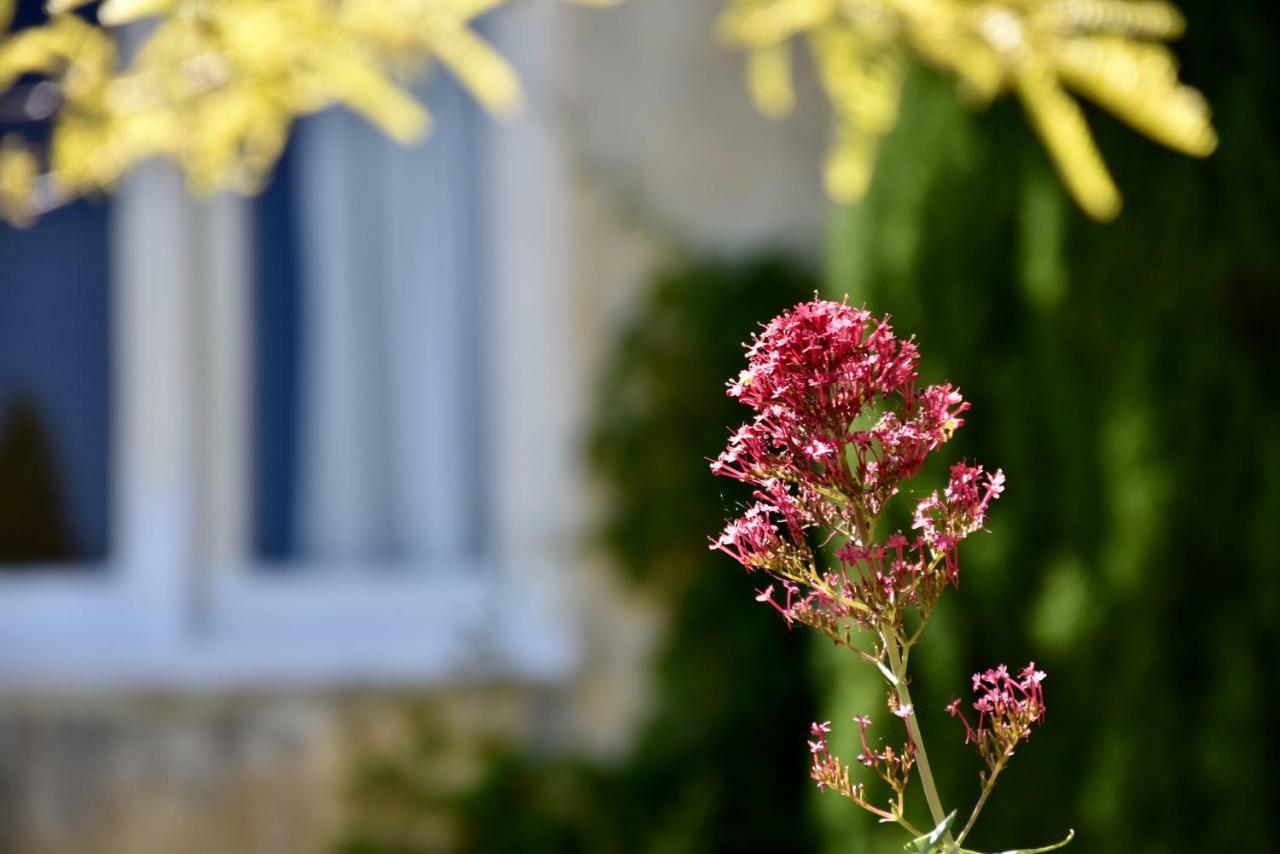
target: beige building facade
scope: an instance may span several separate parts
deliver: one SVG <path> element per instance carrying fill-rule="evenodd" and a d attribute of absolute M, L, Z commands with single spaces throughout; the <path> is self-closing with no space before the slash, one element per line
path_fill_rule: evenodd
<path fill-rule="evenodd" d="M 622 752 L 647 703 L 647 658 L 662 630 L 663 614 L 623 593 L 606 560 L 581 545 L 601 497 L 578 453 L 600 364 L 648 275 L 677 248 L 730 254 L 768 245 L 816 256 L 826 213 L 819 177 L 826 122 L 817 92 L 802 89 L 799 114 L 779 123 L 755 115 L 742 83 L 741 61 L 714 43 L 712 0 L 635 0 L 604 10 L 523 0 L 485 24 L 494 41 L 521 71 L 530 99 L 524 114 L 508 123 L 469 120 L 467 134 L 448 130 L 449 108 L 425 154 L 399 152 L 345 118 L 324 118 L 307 132 L 303 232 L 312 235 L 312 287 L 323 290 L 306 328 L 322 343 L 309 366 L 308 471 L 298 554 L 287 570 L 264 568 L 253 544 L 254 305 L 250 282 L 256 222 L 245 199 L 188 199 L 175 175 L 153 167 L 129 179 L 112 205 L 112 547 L 104 565 L 87 571 L 0 573 L 0 852 L 7 854 L 280 854 L 326 850 L 344 819 L 344 792 L 359 758 L 396 747 L 408 708 L 430 707 L 448 746 L 433 772 L 451 786 L 476 771 L 478 739 L 505 737 L 603 754 Z M 352 314 L 374 287 L 386 308 L 376 335 L 351 331 Z M 389 383 L 386 401 L 368 404 L 368 377 Z M 387 345 L 371 368 L 361 334 Z M 483 278 L 484 303 L 469 302 L 467 287 Z M 454 220 L 465 207 L 472 226 L 462 237 Z M 438 415 L 479 412 L 483 425 Z M 369 473 L 374 449 L 391 475 Z M 472 467 L 466 451 L 478 447 L 486 464 Z M 461 157 L 476 180 L 456 181 Z"/>

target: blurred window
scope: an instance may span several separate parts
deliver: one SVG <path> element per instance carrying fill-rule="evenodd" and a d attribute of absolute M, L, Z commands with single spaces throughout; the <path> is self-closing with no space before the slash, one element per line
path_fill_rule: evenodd
<path fill-rule="evenodd" d="M 426 95 L 438 123 L 427 143 L 405 148 L 389 141 L 355 115 L 335 111 L 302 122 L 269 190 L 255 203 L 255 286 L 250 302 L 255 360 L 252 370 L 252 549 L 269 569 L 365 562 L 420 567 L 478 559 L 485 536 L 485 444 L 481 323 L 484 297 L 477 205 L 480 198 L 476 108 L 449 80 L 437 78 Z"/>
<path fill-rule="evenodd" d="M 302 121 L 272 183 L 260 198 L 192 199 L 178 171 L 156 162 L 127 175 L 109 204 L 82 204 L 51 213 L 28 231 L 0 230 L 0 687 L 271 685 L 440 679 L 477 667 L 534 677 L 565 673 L 575 646 L 559 572 L 570 503 L 573 389 L 563 381 L 570 358 L 559 151 L 542 118 L 523 121 L 491 139 L 477 107 L 441 75 L 424 92 L 437 124 L 426 143 L 401 149 L 341 110 Z M 531 64 L 551 62 L 549 19 L 514 36 Z M 109 572 L 49 572 L 49 567 L 98 564 Z"/>
<path fill-rule="evenodd" d="M 0 572 L 9 573 L 87 568 L 106 559 L 108 549 L 110 453 L 110 294 L 108 276 L 108 202 L 81 202 L 46 215 L 30 228 L 19 229 L 0 222 Z M 57 99 L 50 85 L 24 78 L 0 95 L 0 139 L 13 133 L 40 146 L 46 140 Z M 14 27 L 28 26 L 44 19 L 43 4 L 24 0 L 16 9 Z"/>
<path fill-rule="evenodd" d="M 27 231 L 0 225 L 0 570 L 84 566 L 107 557 L 110 417 L 109 303 L 106 212 L 102 205 L 80 204 L 49 216 Z"/>

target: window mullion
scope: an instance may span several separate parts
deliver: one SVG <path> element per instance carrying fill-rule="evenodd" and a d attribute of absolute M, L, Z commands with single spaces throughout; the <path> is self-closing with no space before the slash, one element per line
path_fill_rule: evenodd
<path fill-rule="evenodd" d="M 240 197 L 224 195 L 195 206 L 194 252 L 187 272 L 191 286 L 196 368 L 199 376 L 194 403 L 197 407 L 198 483 L 197 535 L 187 599 L 188 614 L 194 626 L 210 629 L 217 585 L 247 566 L 249 510 L 251 506 L 250 367 L 253 354 L 250 315 L 251 242 L 248 201 Z"/>
<path fill-rule="evenodd" d="M 114 566 L 137 608 L 130 621 L 131 631 L 145 632 L 148 649 L 159 651 L 183 633 L 187 574 L 194 567 L 198 501 L 196 419 L 199 378 L 193 346 L 193 290 L 188 279 L 193 241 L 192 203 L 187 199 L 179 174 L 159 166 L 143 168 L 122 182 L 112 214 L 113 341 L 117 396 L 115 441 Z"/>

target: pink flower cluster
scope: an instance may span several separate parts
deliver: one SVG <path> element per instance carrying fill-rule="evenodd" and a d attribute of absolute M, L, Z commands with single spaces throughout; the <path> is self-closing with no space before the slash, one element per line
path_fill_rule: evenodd
<path fill-rule="evenodd" d="M 891 746 L 884 746 L 874 750 L 867 741 L 866 733 L 872 722 L 870 718 L 860 714 L 853 719 L 860 727 L 861 752 L 855 758 L 866 767 L 876 770 L 882 778 L 900 780 L 904 786 L 914 763 L 915 750 L 908 733 L 908 742 L 901 751 L 895 752 Z"/>
<path fill-rule="evenodd" d="M 838 791 L 844 788 L 849 778 L 848 770 L 839 759 L 831 754 L 827 739 L 832 724 L 828 721 L 821 723 L 814 722 L 811 726 L 811 737 L 808 744 L 813 764 L 810 776 L 817 782 L 819 790 L 830 788 Z"/>
<path fill-rule="evenodd" d="M 808 744 L 812 759 L 811 777 L 817 784 L 819 790 L 830 789 L 850 798 L 867 808 L 871 808 L 865 799 L 864 784 L 852 782 L 849 767 L 831 753 L 827 741 L 831 726 L 829 722 L 811 724 L 811 737 Z M 867 716 L 857 716 L 852 719 L 859 725 L 862 749 L 856 758 L 859 763 L 872 770 L 889 785 L 898 799 L 902 797 L 908 784 L 915 761 L 915 747 L 910 741 L 898 752 L 888 745 L 874 750 L 867 741 L 866 733 L 872 722 Z"/>
<path fill-rule="evenodd" d="M 800 305 L 772 320 L 747 348 L 748 366 L 729 386 L 728 393 L 755 411 L 755 419 L 735 432 L 727 449 L 712 463 L 712 472 L 758 484 L 769 480 L 816 489 L 830 488 L 861 500 L 874 515 L 897 490 L 901 481 L 916 474 L 928 453 L 944 442 L 963 422 L 958 416 L 969 407 L 948 384 L 916 390 L 918 353 L 914 340 L 898 340 L 887 318 L 875 321 L 867 310 L 817 299 Z M 855 426 L 876 405 L 887 409 L 875 424 Z M 844 458 L 848 446 L 854 460 Z"/>
<path fill-rule="evenodd" d="M 858 626 L 877 628 L 886 620 L 898 620 L 907 605 L 928 611 L 947 584 L 959 584 L 955 548 L 964 537 L 983 526 L 988 505 L 1003 490 L 1004 474 L 962 464 L 954 465 L 947 488 L 918 502 L 912 539 L 898 531 L 880 544 L 873 531 L 883 507 L 921 467 L 929 454 L 950 439 L 969 406 L 949 383 L 918 389 L 918 351 L 913 339 L 899 340 L 888 321 L 842 303 L 813 299 L 773 319 L 747 348 L 748 366 L 727 390 L 755 412 L 753 419 L 733 433 L 728 446 L 711 465 L 713 473 L 753 484 L 755 501 L 740 518 L 731 520 L 710 547 L 724 551 L 749 570 L 765 570 L 784 584 L 785 604 L 774 601 L 772 584 L 757 597 L 774 605 L 789 622 L 803 622 L 845 641 L 849 618 Z M 817 528 L 846 539 L 834 552 L 838 566 L 819 573 L 808 533 Z"/>
<path fill-rule="evenodd" d="M 1012 755 L 1017 744 L 1030 737 L 1032 724 L 1043 722 L 1045 707 L 1042 685 L 1046 675 L 1031 662 L 1014 677 L 1003 664 L 993 669 L 972 676 L 973 690 L 977 698 L 972 705 L 979 714 L 976 728 L 970 725 L 968 718 L 961 710 L 961 702 L 958 698 L 946 707 L 950 714 L 961 719 L 966 730 L 966 743 L 973 743 L 989 768 L 994 769 Z"/>
<path fill-rule="evenodd" d="M 971 466 L 962 462 L 952 466 L 949 484 L 940 497 L 936 491 L 917 504 L 912 528 L 919 530 L 934 554 L 944 554 L 948 579 L 958 586 L 957 546 L 966 536 L 983 528 L 987 508 L 990 502 L 1001 495 L 1004 489 L 1005 478 L 1002 471 L 988 473 L 980 466 Z"/>

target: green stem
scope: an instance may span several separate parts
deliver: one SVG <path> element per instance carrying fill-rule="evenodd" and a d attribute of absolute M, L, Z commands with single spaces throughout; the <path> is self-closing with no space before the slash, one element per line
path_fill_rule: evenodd
<path fill-rule="evenodd" d="M 853 802 L 865 810 L 877 816 L 885 822 L 896 822 L 915 837 L 922 835 L 921 831 L 905 818 L 900 811 L 892 812 L 878 808 L 861 800 L 853 799 Z"/>
<path fill-rule="evenodd" d="M 881 633 L 888 654 L 891 668 L 897 682 L 895 686 L 900 704 L 910 709 L 905 718 L 906 727 L 915 747 L 917 767 L 927 803 L 935 826 L 942 824 L 946 816 L 934 782 L 914 707 L 908 688 L 906 671 L 899 649 L 899 640 L 895 629 Z M 948 850 L 953 849 L 956 844 L 948 830 L 944 836 L 946 846 Z"/>
<path fill-rule="evenodd" d="M 1016 854 L 1047 854 L 1047 852 L 1055 851 L 1064 847 L 1070 843 L 1074 838 L 1074 829 L 1071 829 L 1065 838 L 1056 843 L 1041 847 L 1032 849 L 1017 849 Z M 956 854 L 983 854 L 981 852 L 970 849 L 960 848 L 955 849 Z"/>
<path fill-rule="evenodd" d="M 956 838 L 956 844 L 961 845 L 972 829 L 990 794 L 994 787 L 996 779 L 1005 766 L 1008 757 L 1002 755 L 999 761 L 985 780 L 981 794 L 968 820 Z"/>

